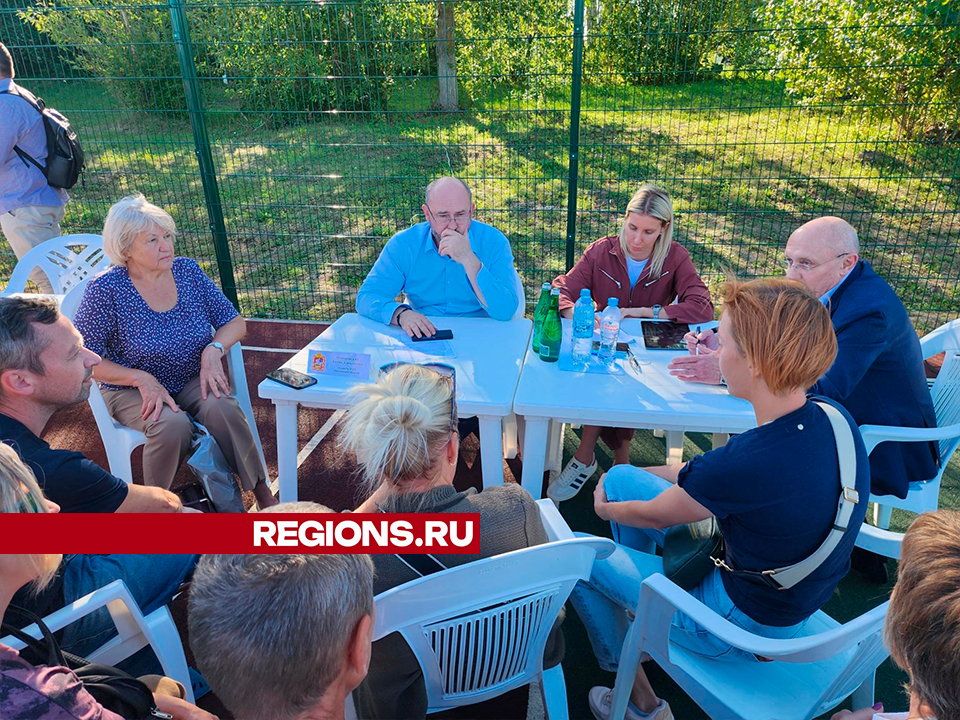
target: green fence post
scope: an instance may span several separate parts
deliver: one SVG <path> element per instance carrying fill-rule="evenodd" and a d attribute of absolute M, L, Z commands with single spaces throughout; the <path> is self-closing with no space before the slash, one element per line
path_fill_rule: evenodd
<path fill-rule="evenodd" d="M 567 221 L 566 244 L 566 269 L 569 270 L 574 265 L 574 245 L 576 234 L 579 157 L 579 138 L 581 99 L 584 31 L 584 0 L 575 0 L 574 14 L 573 51 L 570 120 Z"/>
<path fill-rule="evenodd" d="M 175 43 L 184 87 L 197 158 L 199 165 L 210 229 L 212 233 L 221 286 L 225 295 L 239 311 L 236 283 L 226 232 L 217 177 L 213 161 L 197 79 L 197 73 L 183 0 L 169 0 L 173 39 Z"/>

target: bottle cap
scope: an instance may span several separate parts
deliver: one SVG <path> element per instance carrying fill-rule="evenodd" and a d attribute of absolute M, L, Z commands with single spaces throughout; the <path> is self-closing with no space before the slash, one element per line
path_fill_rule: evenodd
<path fill-rule="evenodd" d="M 582 298 L 589 298 L 590 296 L 590 290 L 587 288 L 581 289 L 580 296 Z"/>
<path fill-rule="evenodd" d="M 560 289 L 558 288 L 553 288 L 551 291 L 551 295 L 556 295 L 557 297 L 560 293 Z"/>
<path fill-rule="evenodd" d="M 612 297 L 608 299 L 608 305 L 611 306 L 617 307 L 619 304 L 619 299 L 616 297 Z"/>
<path fill-rule="evenodd" d="M 549 282 L 544 282 L 542 285 L 542 291 L 545 291 L 550 289 L 551 287 L 551 283 Z"/>

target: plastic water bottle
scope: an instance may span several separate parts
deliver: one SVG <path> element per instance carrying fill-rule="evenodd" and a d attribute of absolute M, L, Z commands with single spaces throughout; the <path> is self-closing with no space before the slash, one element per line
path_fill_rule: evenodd
<path fill-rule="evenodd" d="M 600 346 L 598 356 L 599 361 L 605 365 L 613 365 L 621 322 L 621 315 L 618 298 L 610 297 L 606 308 L 601 315 L 600 328 Z"/>
<path fill-rule="evenodd" d="M 544 318 L 550 304 L 551 283 L 546 282 L 542 284 L 540 297 L 534 311 L 534 323 L 532 339 L 532 349 L 539 354 L 540 338 Z"/>
<path fill-rule="evenodd" d="M 575 367 L 585 367 L 590 358 L 594 328 L 594 308 L 589 289 L 582 289 L 579 298 L 574 307 L 571 355 L 572 361 Z"/>

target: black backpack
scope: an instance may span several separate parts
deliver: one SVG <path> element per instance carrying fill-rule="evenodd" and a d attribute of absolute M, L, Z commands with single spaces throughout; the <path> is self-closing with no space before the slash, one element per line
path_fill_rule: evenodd
<path fill-rule="evenodd" d="M 3 91 L 4 94 L 11 94 L 22 98 L 38 111 L 42 116 L 47 142 L 47 163 L 46 168 L 16 145 L 14 149 L 23 162 L 33 164 L 43 173 L 51 187 L 69 189 L 75 186 L 84 166 L 84 154 L 77 135 L 71 126 L 69 120 L 55 109 L 47 108 L 42 100 L 17 85 L 17 92 Z"/>

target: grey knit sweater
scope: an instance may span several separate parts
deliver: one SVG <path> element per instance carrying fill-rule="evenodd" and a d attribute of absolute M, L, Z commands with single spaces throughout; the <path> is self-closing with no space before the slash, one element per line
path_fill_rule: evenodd
<path fill-rule="evenodd" d="M 423 493 L 396 495 L 390 497 L 379 505 L 381 511 L 391 513 L 470 513 L 479 515 L 475 533 L 479 546 L 478 554 L 449 555 L 445 554 L 436 556 L 445 567 L 459 566 L 479 559 L 523 548 L 546 543 L 548 539 L 540 518 L 536 503 L 531 496 L 515 482 L 488 488 L 478 493 L 472 488 L 460 493 L 451 484 L 433 488 Z M 372 555 L 376 572 L 374 587 L 375 594 L 417 578 L 416 574 L 393 555 Z"/>
<path fill-rule="evenodd" d="M 435 487 L 423 493 L 392 496 L 378 506 L 385 513 L 471 513 L 479 516 L 475 532 L 479 545 L 479 553 L 473 554 L 435 556 L 444 566 L 451 567 L 510 551 L 548 542 L 536 503 L 528 493 L 514 482 L 485 489 L 478 494 L 473 488 L 461 493 L 452 486 Z M 418 720 L 426 716 L 426 695 L 422 675 L 416 660 L 406 643 L 397 632 L 374 643 L 372 659 L 368 677 L 354 693 L 355 706 L 361 720 L 389 719 L 394 720 Z M 372 555 L 376 570 L 374 589 L 376 594 L 419 577 L 413 571 L 393 555 Z M 545 656 L 546 667 L 551 667 L 561 661 L 563 653 L 563 639 L 558 627 L 551 636 Z"/>

